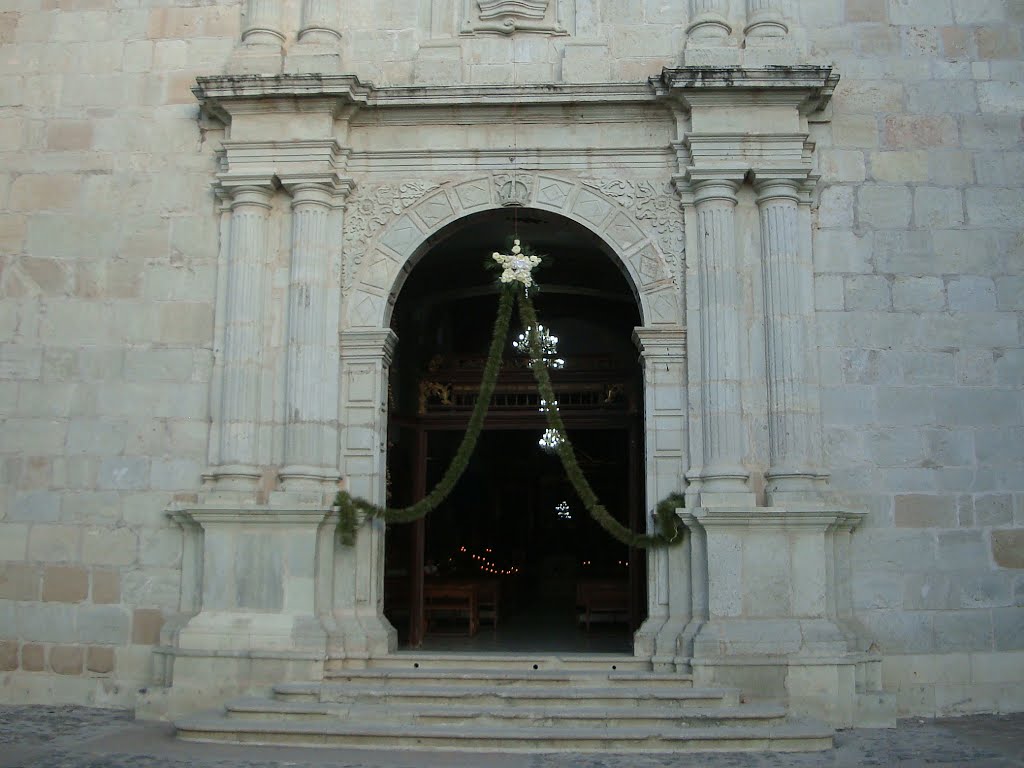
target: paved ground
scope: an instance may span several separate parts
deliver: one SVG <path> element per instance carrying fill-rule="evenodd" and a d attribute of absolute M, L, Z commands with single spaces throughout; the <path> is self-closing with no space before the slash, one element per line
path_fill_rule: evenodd
<path fill-rule="evenodd" d="M 787 766 L 803 768 L 852 768 L 856 766 L 939 766 L 963 768 L 1024 768 L 1024 714 L 967 717 L 947 720 L 903 720 L 895 730 L 854 730 L 837 733 L 834 751 L 810 754 L 714 753 L 679 755 L 590 755 L 430 753 L 406 751 L 378 751 L 224 746 L 176 742 L 167 724 L 134 722 L 130 712 L 73 707 L 31 706 L 0 706 L 0 768 L 324 768 L 605 768 L 664 768 L 668 767 L 733 768 L 769 768 Z"/>

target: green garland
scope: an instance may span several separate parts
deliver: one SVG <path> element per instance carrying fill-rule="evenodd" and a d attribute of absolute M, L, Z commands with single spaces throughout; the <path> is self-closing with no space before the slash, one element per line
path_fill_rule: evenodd
<path fill-rule="evenodd" d="M 342 545 L 351 546 L 355 543 L 357 528 L 367 519 L 378 518 L 390 523 L 406 523 L 422 518 L 445 500 L 466 469 L 482 429 L 501 366 L 503 347 L 508 334 L 513 304 L 517 299 L 523 329 L 538 327 L 536 314 L 528 292 L 520 283 L 503 284 L 487 360 L 481 382 L 479 394 L 464 436 L 450 465 L 437 485 L 421 500 L 405 508 L 385 508 L 352 496 L 347 491 L 338 491 L 334 504 L 339 511 L 338 536 Z M 556 407 L 545 408 L 549 426 L 558 433 L 560 440 L 556 449 L 570 481 L 592 517 L 613 537 L 630 547 L 645 548 L 678 544 L 683 538 L 683 527 L 675 514 L 675 509 L 683 505 L 683 496 L 674 493 L 656 505 L 655 520 L 658 532 L 652 535 L 634 533 L 616 520 L 599 501 L 580 468 Z M 531 347 L 531 367 L 543 400 L 548 403 L 555 403 L 554 392 L 536 333 L 528 335 Z"/>
<path fill-rule="evenodd" d="M 631 547 L 644 548 L 674 544 L 682 539 L 682 526 L 675 513 L 675 509 L 683 505 L 683 497 L 678 494 L 672 494 L 656 506 L 655 522 L 659 532 L 652 535 L 635 533 L 615 519 L 599 501 L 578 463 L 557 407 L 548 406 L 544 409 L 549 426 L 558 434 L 559 439 L 555 448 L 569 479 L 585 507 L 598 524 L 619 541 Z M 531 367 L 543 401 L 549 404 L 556 404 L 556 398 L 537 333 L 527 334 L 530 342 L 531 358 Z M 519 312 L 524 329 L 540 327 L 529 293 L 523 290 L 519 296 Z"/>

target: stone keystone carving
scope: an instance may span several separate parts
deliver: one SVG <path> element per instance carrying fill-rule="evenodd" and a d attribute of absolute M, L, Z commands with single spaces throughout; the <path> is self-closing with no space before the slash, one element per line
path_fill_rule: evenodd
<path fill-rule="evenodd" d="M 517 176 L 503 174 L 495 176 L 496 193 L 499 203 L 503 206 L 524 206 L 528 204 L 531 196 L 533 181 L 531 176 Z"/>

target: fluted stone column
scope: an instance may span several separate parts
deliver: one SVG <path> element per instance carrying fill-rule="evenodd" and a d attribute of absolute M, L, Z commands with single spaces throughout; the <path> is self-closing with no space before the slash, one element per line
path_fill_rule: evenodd
<path fill-rule="evenodd" d="M 302 0 L 302 19 L 298 37 L 299 42 L 317 45 L 332 45 L 337 43 L 341 36 L 338 30 L 338 0 Z"/>
<path fill-rule="evenodd" d="M 691 21 L 687 28 L 687 33 L 691 38 L 700 39 L 726 38 L 732 30 L 727 18 L 728 12 L 728 0 L 690 0 L 690 15 Z"/>
<path fill-rule="evenodd" d="M 262 372 L 264 293 L 268 254 L 267 232 L 273 189 L 269 182 L 265 184 L 247 184 L 229 188 L 231 215 L 225 281 L 223 350 L 217 413 L 219 417 L 215 431 L 216 445 L 212 446 L 210 475 L 222 489 L 251 490 L 261 475 L 259 451 L 260 425 L 260 397 Z"/>
<path fill-rule="evenodd" d="M 743 454 L 741 400 L 741 284 L 736 247 L 736 204 L 740 179 L 710 177 L 691 181 L 697 220 L 698 266 L 698 288 L 700 300 L 700 342 L 701 400 L 703 465 L 699 473 L 702 493 L 747 493 L 748 473 L 741 464 Z"/>
<path fill-rule="evenodd" d="M 288 296 L 284 455 L 284 466 L 279 473 L 286 489 L 337 483 L 337 455 L 338 393 L 336 344 L 337 316 L 330 311 L 329 293 L 332 283 L 330 261 L 331 227 L 336 188 L 334 184 L 303 181 L 293 184 L 284 181 L 292 196 L 292 242 Z"/>
<path fill-rule="evenodd" d="M 284 41 L 284 35 L 281 30 L 281 0 L 247 0 L 245 25 L 241 37 L 243 43 L 254 45 L 267 45 L 280 46 Z"/>
<path fill-rule="evenodd" d="M 748 38 L 777 38 L 786 36 L 789 31 L 779 8 L 780 0 L 747 0 L 747 23 L 744 31 Z"/>
<path fill-rule="evenodd" d="M 820 428 L 816 401 L 812 398 L 809 330 L 813 321 L 813 272 L 809 254 L 803 253 L 800 234 L 800 181 L 791 179 L 763 179 L 755 182 L 760 219 L 766 338 L 768 407 L 769 467 L 767 474 L 769 492 L 804 491 L 810 490 L 818 476 L 817 436 Z"/>

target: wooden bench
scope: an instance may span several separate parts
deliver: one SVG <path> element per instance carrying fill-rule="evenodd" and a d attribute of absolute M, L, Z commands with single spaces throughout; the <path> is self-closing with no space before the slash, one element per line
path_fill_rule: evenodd
<path fill-rule="evenodd" d="M 436 630 L 436 622 L 440 620 L 457 623 L 466 622 L 466 634 L 471 637 L 477 633 L 480 621 L 477 585 L 470 583 L 428 583 L 424 584 L 424 608 L 423 612 L 424 634 L 432 630 Z"/>
<path fill-rule="evenodd" d="M 606 620 L 613 621 L 629 621 L 629 589 L 627 583 L 616 581 L 584 581 L 577 584 L 577 606 L 582 613 L 581 617 L 585 624 L 586 630 L 590 630 L 592 617 L 599 616 Z"/>
<path fill-rule="evenodd" d="M 488 620 L 491 624 L 492 628 L 496 629 L 499 619 L 500 597 L 500 583 L 496 580 L 474 582 L 477 594 L 477 603 L 479 611 L 479 617 L 481 621 Z"/>

